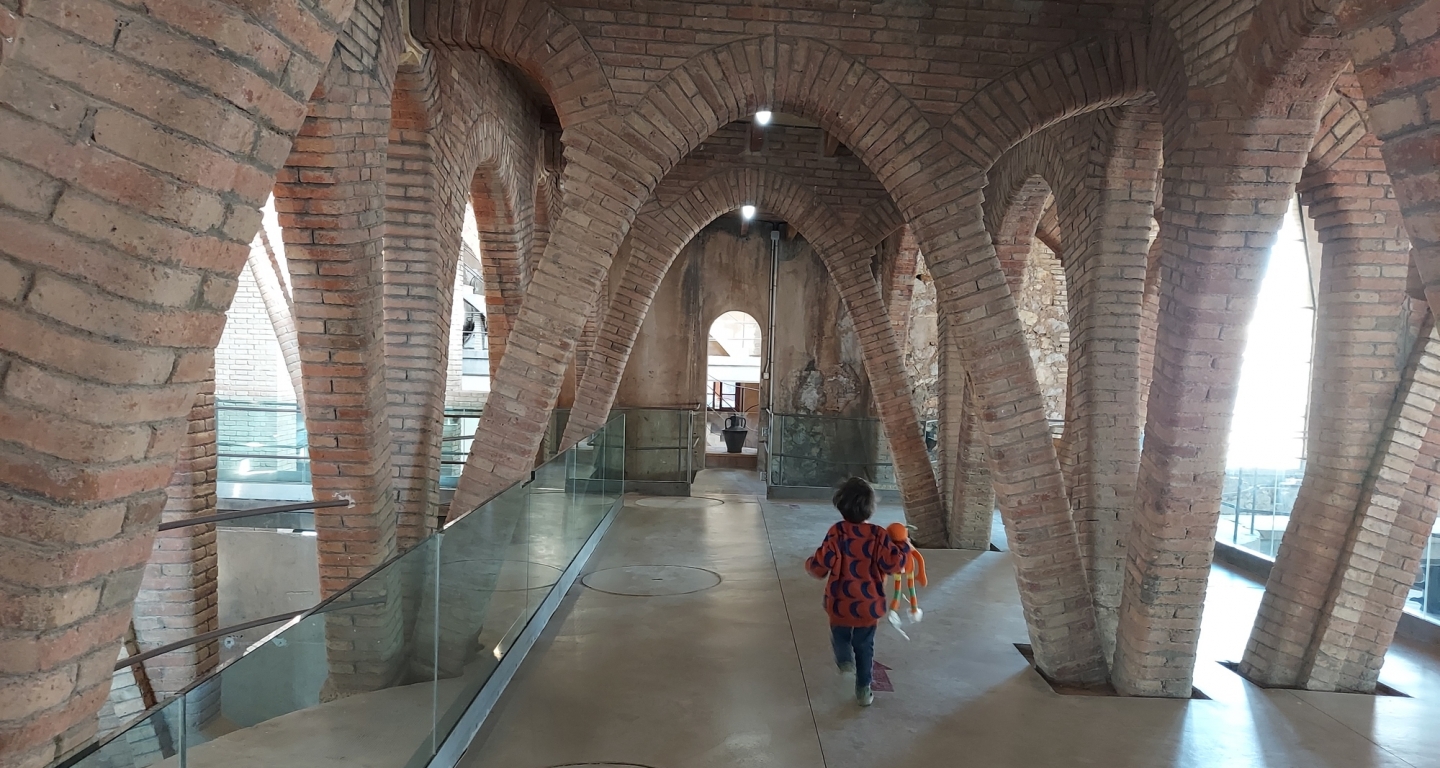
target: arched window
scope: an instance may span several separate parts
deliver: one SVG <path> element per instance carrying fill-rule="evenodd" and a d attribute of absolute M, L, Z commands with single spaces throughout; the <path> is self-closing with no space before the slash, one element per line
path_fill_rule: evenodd
<path fill-rule="evenodd" d="M 1298 201 L 1292 201 L 1266 265 L 1253 318 L 1249 324 L 1229 442 L 1219 539 L 1274 558 L 1303 478 L 1315 315 L 1314 285 Z"/>

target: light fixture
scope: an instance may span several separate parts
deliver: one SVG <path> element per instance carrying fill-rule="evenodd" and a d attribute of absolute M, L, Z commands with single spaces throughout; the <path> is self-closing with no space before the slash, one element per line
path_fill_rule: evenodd
<path fill-rule="evenodd" d="M 756 211 L 756 206 L 747 204 L 741 207 L 742 220 L 749 221 L 755 218 Z"/>
<path fill-rule="evenodd" d="M 754 119 L 755 124 L 762 127 L 768 125 L 772 118 L 772 112 L 765 110 L 755 112 Z"/>

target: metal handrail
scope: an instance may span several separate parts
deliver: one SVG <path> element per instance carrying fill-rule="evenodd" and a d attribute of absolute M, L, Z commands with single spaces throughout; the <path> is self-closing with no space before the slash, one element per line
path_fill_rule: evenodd
<path fill-rule="evenodd" d="M 183 648 L 221 638 L 227 635 L 257 627 L 289 620 L 309 613 L 314 614 L 324 613 L 343 608 L 355 608 L 384 603 L 387 599 L 380 597 L 323 606 L 319 609 L 302 609 L 253 620 L 203 633 L 119 660 L 114 667 L 116 671 L 142 663 L 152 658 Z"/>
<path fill-rule="evenodd" d="M 304 502 L 245 510 L 238 510 L 159 524 L 158 530 L 164 531 L 199 525 L 271 514 L 327 508 L 344 507 L 352 506 L 354 502 L 344 499 Z"/>
<path fill-rule="evenodd" d="M 274 454 L 261 454 L 239 453 L 218 452 L 216 457 L 224 459 L 240 459 L 288 461 L 310 461 L 309 454 L 278 455 Z"/>

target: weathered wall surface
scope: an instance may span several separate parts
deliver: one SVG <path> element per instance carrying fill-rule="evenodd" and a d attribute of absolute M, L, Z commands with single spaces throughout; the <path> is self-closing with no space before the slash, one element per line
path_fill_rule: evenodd
<path fill-rule="evenodd" d="M 910 310 L 910 318 L 903 351 L 906 370 L 913 385 L 915 406 L 921 421 L 938 419 L 940 390 L 939 372 L 938 309 L 933 281 L 922 264 L 915 277 Z"/>
<path fill-rule="evenodd" d="M 1055 253 L 1037 238 L 1033 240 L 1030 256 L 1026 261 L 1017 302 L 1027 344 L 1030 350 L 1045 403 L 1047 418 L 1056 421 L 1064 419 L 1068 362 L 1069 332 L 1064 271 Z"/>
<path fill-rule="evenodd" d="M 705 394 L 705 342 L 710 324 L 722 313 L 733 310 L 749 313 L 761 325 L 763 346 L 769 350 L 769 280 L 771 256 L 767 223 L 755 223 L 746 237 L 739 234 L 738 217 L 726 215 L 705 229 L 684 249 L 666 275 L 645 320 L 621 382 L 615 407 L 696 407 Z M 823 263 L 805 239 L 780 237 L 775 336 L 775 408 L 776 412 L 864 418 L 871 416 L 872 402 L 853 325 Z M 769 396 L 762 383 L 762 400 Z"/>

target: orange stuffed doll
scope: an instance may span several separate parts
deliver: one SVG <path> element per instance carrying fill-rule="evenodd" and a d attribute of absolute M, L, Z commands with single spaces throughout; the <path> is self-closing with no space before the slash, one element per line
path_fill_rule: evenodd
<path fill-rule="evenodd" d="M 911 622 L 919 622 L 923 617 L 923 612 L 918 605 L 917 586 L 927 586 L 927 580 L 924 559 L 920 552 L 908 543 L 908 528 L 902 523 L 893 523 L 886 528 L 892 541 L 909 545 L 901 571 L 893 574 L 894 587 L 889 607 L 889 622 L 898 628 L 899 622 L 898 610 L 902 596 L 908 601 L 910 608 L 909 615 Z"/>

